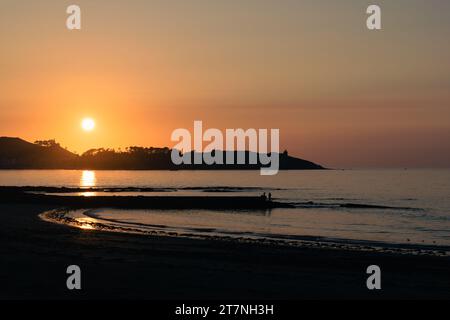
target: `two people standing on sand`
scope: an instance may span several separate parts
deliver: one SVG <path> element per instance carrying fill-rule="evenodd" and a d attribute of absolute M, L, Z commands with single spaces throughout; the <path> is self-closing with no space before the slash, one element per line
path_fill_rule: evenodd
<path fill-rule="evenodd" d="M 264 202 L 268 200 L 270 203 L 272 200 L 272 195 L 269 191 L 268 196 L 267 198 L 265 191 L 262 196 L 261 197 L 261 198 Z"/>

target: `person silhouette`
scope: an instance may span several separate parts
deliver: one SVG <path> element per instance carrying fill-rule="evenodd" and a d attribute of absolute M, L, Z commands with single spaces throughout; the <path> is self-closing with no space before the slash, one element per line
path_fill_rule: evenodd
<path fill-rule="evenodd" d="M 272 200 L 272 195 L 270 192 L 268 195 L 268 201 L 271 202 Z"/>
<path fill-rule="evenodd" d="M 265 192 L 261 195 L 261 199 L 265 202 L 267 199 L 266 193 Z"/>

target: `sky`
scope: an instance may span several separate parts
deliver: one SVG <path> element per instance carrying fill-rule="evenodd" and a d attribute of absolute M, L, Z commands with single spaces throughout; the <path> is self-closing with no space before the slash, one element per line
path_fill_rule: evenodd
<path fill-rule="evenodd" d="M 450 2 L 446 0 L 398 0 L 394 1 L 334 0 L 84 0 L 72 1 L 50 0 L 0 0 L 0 136 L 20 137 L 29 141 L 55 139 L 70 150 L 80 153 L 95 147 L 158 146 L 173 146 L 169 136 L 177 128 L 192 129 L 194 120 L 202 120 L 205 128 L 231 128 L 280 129 L 281 148 L 294 155 L 334 168 L 411 167 L 450 167 L 450 157 Z M 369 31 L 366 27 L 366 8 L 371 4 L 379 4 L 382 10 L 382 31 Z M 72 4 L 80 5 L 82 29 L 70 31 L 66 27 L 66 8 Z M 96 120 L 96 128 L 91 132 L 82 131 L 79 124 L 85 116 Z"/>

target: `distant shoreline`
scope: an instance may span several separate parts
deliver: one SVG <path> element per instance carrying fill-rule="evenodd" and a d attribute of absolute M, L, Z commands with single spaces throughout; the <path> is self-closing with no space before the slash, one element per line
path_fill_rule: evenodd
<path fill-rule="evenodd" d="M 75 171 L 73 170 L 82 171 L 163 171 L 167 172 L 188 171 L 219 171 L 217 172 L 226 171 L 257 171 L 261 168 L 241 168 L 237 169 L 233 168 L 191 168 L 170 169 L 146 168 L 138 168 L 134 169 L 126 168 L 121 169 L 119 168 L 91 168 L 87 167 L 77 168 L 17 168 L 1 168 L 0 166 L 0 171 L 11 171 L 18 170 L 22 171 L 33 170 L 39 171 L 52 170 L 58 170 Z M 323 168 L 313 169 L 285 169 L 281 168 L 280 171 L 330 171 L 337 170 L 335 171 L 350 170 L 361 170 L 359 169 L 345 169 L 327 168 Z"/>
<path fill-rule="evenodd" d="M 62 148 L 60 144 L 53 140 L 31 143 L 19 138 L 5 137 L 0 137 L 0 169 L 67 169 L 90 170 L 196 170 L 259 170 L 271 167 L 271 164 L 263 163 L 259 160 L 253 162 L 249 159 L 260 159 L 262 154 L 248 151 L 228 151 L 216 150 L 206 153 L 197 153 L 193 151 L 188 152 L 191 159 L 195 159 L 197 155 L 201 155 L 201 160 L 206 156 L 210 157 L 217 152 L 221 152 L 229 160 L 225 163 L 214 163 L 210 165 L 202 161 L 198 164 L 185 163 L 177 165 L 173 162 L 171 153 L 182 153 L 176 149 L 145 147 L 129 147 L 124 151 L 102 148 L 89 150 L 81 155 L 76 154 Z M 290 156 L 286 150 L 282 153 L 277 153 L 277 160 L 276 170 L 323 170 L 322 166 L 310 161 Z"/>

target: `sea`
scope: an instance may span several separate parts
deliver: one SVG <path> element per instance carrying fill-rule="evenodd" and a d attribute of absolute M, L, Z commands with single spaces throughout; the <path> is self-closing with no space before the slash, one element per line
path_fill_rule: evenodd
<path fill-rule="evenodd" d="M 293 208 L 281 208 L 262 210 L 134 210 L 106 208 L 70 212 L 72 217 L 81 221 L 94 221 L 114 227 L 146 231 L 163 231 L 174 234 L 200 236 L 209 235 L 235 238 L 278 239 L 293 239 L 309 237 L 339 241 L 365 241 L 396 244 L 421 244 L 443 246 L 450 246 L 450 169 L 376 169 L 364 170 L 281 171 L 277 176 L 261 176 L 258 171 L 100 171 L 78 170 L 0 170 L 0 186 L 34 186 L 77 187 L 89 189 L 71 195 L 94 197 L 98 195 L 201 196 L 258 196 L 270 193 L 274 201 L 292 204 Z M 96 188 L 122 188 L 133 187 L 132 191 L 114 189 L 114 192 L 96 192 L 91 189 Z"/>

